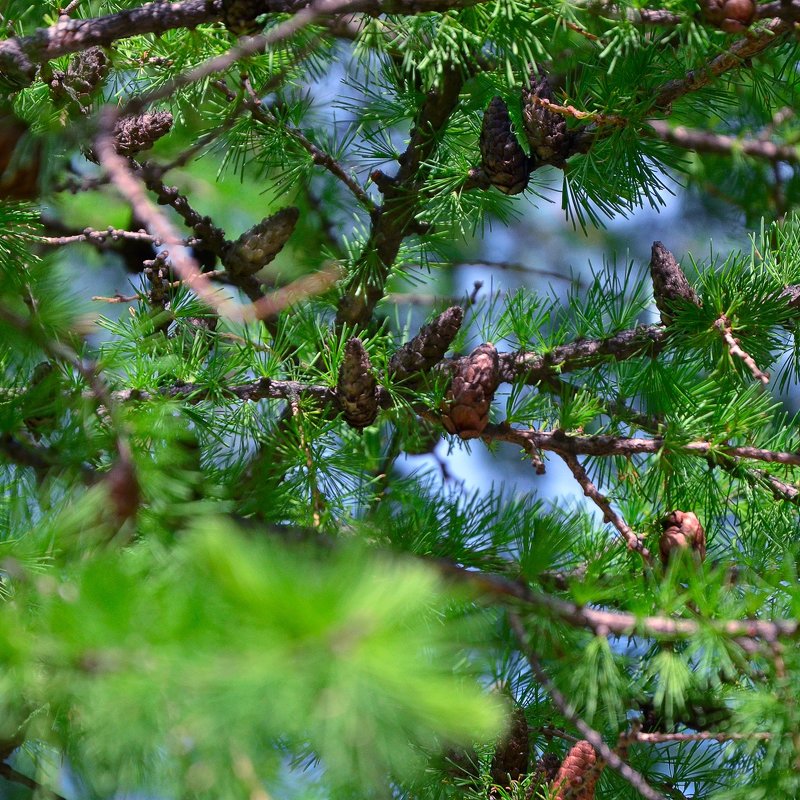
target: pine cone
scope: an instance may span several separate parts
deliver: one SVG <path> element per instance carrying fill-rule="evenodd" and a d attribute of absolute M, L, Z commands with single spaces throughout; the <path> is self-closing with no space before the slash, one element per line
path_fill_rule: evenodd
<path fill-rule="evenodd" d="M 36 198 L 39 193 L 39 177 L 41 165 L 42 145 L 29 131 L 29 126 L 10 110 L 2 109 L 0 113 L 0 200 L 27 200 Z"/>
<path fill-rule="evenodd" d="M 548 78 L 532 73 L 530 79 L 530 88 L 522 87 L 522 110 L 525 133 L 531 149 L 531 156 L 535 163 L 563 167 L 566 159 L 572 154 L 571 148 L 574 136 L 568 131 L 566 119 L 562 116 L 537 103 L 539 99 L 552 100 L 553 94 Z"/>
<path fill-rule="evenodd" d="M 663 531 L 659 543 L 659 548 L 662 565 L 666 568 L 673 553 L 679 550 L 690 548 L 696 553 L 700 562 L 704 561 L 706 553 L 706 540 L 704 530 L 697 516 L 692 512 L 674 511 L 661 520 Z"/>
<path fill-rule="evenodd" d="M 223 262 L 226 268 L 232 275 L 241 276 L 253 275 L 273 260 L 282 249 L 292 233 L 299 218 L 299 210 L 295 207 L 287 207 L 264 219 L 244 233 L 234 242 L 229 245 L 223 257 Z"/>
<path fill-rule="evenodd" d="M 360 339 L 352 337 L 346 344 L 344 357 L 338 373 L 337 393 L 346 422 L 353 428 L 362 429 L 372 424 L 377 417 L 378 403 L 377 382 L 367 353 Z"/>
<path fill-rule="evenodd" d="M 490 768 L 491 781 L 495 786 L 509 787 L 512 781 L 519 781 L 528 771 L 530 751 L 529 734 L 529 727 L 523 708 L 515 707 L 512 712 L 509 729 L 498 743 Z"/>
<path fill-rule="evenodd" d="M 593 800 L 596 783 L 605 764 L 598 757 L 593 747 L 588 741 L 582 740 L 575 744 L 566 755 L 554 780 L 552 786 L 556 793 L 553 800 Z"/>
<path fill-rule="evenodd" d="M 158 139 L 167 134 L 173 125 L 173 115 L 167 111 L 159 111 L 121 118 L 117 123 L 114 130 L 115 148 L 120 155 L 131 156 L 141 151 L 150 149 Z"/>
<path fill-rule="evenodd" d="M 441 361 L 458 332 L 463 320 L 463 309 L 459 306 L 453 306 L 444 311 L 431 322 L 423 326 L 415 337 L 400 348 L 390 359 L 388 370 L 397 381 L 418 377 L 420 373 L 431 368 Z"/>
<path fill-rule="evenodd" d="M 488 423 L 489 411 L 494 393 L 499 383 L 499 361 L 497 351 L 491 343 L 485 343 L 476 348 L 470 355 L 455 363 L 455 375 L 446 397 L 442 420 L 445 427 L 449 433 L 458 435 L 465 440 L 479 437 Z"/>
<path fill-rule="evenodd" d="M 529 176 L 528 159 L 513 133 L 508 109 L 504 101 L 499 97 L 494 97 L 485 111 L 480 137 L 480 149 L 482 157 L 482 168 L 492 185 L 502 192 L 509 195 L 520 193 L 527 187 Z"/>
<path fill-rule="evenodd" d="M 739 33 L 745 31 L 755 19 L 756 7 L 753 0 L 705 0 L 701 5 L 706 21 L 729 33 Z"/>
<path fill-rule="evenodd" d="M 222 18 L 223 22 L 230 32 L 237 36 L 257 34 L 263 26 L 256 23 L 256 17 L 265 11 L 263 0 L 222 0 Z"/>
<path fill-rule="evenodd" d="M 95 46 L 82 51 L 71 60 L 65 73 L 57 73 L 55 78 L 50 84 L 51 92 L 55 100 L 64 100 L 68 97 L 72 97 L 83 107 L 87 106 L 93 93 L 105 80 L 109 71 L 109 60 L 102 48 Z"/>
<path fill-rule="evenodd" d="M 120 456 L 105 477 L 105 482 L 109 496 L 111 512 L 116 523 L 120 525 L 136 515 L 141 501 L 140 487 L 134 466 L 128 457 Z"/>
<path fill-rule="evenodd" d="M 532 782 L 534 786 L 541 785 L 550 785 L 555 780 L 561 765 L 561 759 L 556 753 L 550 752 L 546 752 L 537 761 L 533 773 L 534 780 Z"/>
<path fill-rule="evenodd" d="M 699 306 L 700 302 L 696 293 L 690 285 L 672 253 L 659 241 L 655 241 L 652 246 L 650 268 L 654 290 L 654 297 L 664 325 L 669 325 L 672 321 L 673 308 L 676 301 L 685 300 Z"/>

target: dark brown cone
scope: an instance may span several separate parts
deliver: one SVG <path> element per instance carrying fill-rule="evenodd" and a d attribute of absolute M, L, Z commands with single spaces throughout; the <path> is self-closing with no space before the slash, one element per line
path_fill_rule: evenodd
<path fill-rule="evenodd" d="M 568 131 L 566 119 L 537 102 L 538 99 L 552 100 L 553 94 L 548 77 L 531 73 L 531 86 L 522 88 L 522 110 L 525 134 L 531 149 L 531 156 L 536 164 L 549 164 L 562 168 L 565 161 L 572 153 L 571 149 L 574 136 Z"/>
<path fill-rule="evenodd" d="M 664 325 L 669 325 L 673 319 L 672 315 L 674 307 L 676 301 L 685 300 L 699 306 L 700 302 L 696 293 L 690 285 L 672 253 L 659 241 L 655 241 L 652 246 L 650 268 L 654 291 L 654 297 Z"/>
<path fill-rule="evenodd" d="M 124 117 L 117 122 L 114 131 L 115 148 L 120 155 L 131 156 L 141 151 L 150 149 L 158 139 L 167 134 L 173 125 L 173 115 L 167 111 L 158 112 L 150 112 L 140 115 Z"/>
<path fill-rule="evenodd" d="M 508 109 L 504 101 L 499 97 L 494 97 L 485 111 L 480 137 L 480 149 L 482 157 L 482 168 L 492 185 L 505 194 L 512 195 L 522 192 L 527 186 L 529 177 L 528 159 L 513 133 Z"/>
<path fill-rule="evenodd" d="M 659 548 L 662 565 L 666 568 L 673 553 L 685 549 L 690 549 L 695 552 L 700 562 L 704 561 L 706 553 L 706 539 L 704 530 L 697 516 L 692 512 L 674 511 L 660 521 L 663 528 L 659 543 Z"/>
<path fill-rule="evenodd" d="M 222 16 L 223 22 L 230 32 L 237 36 L 251 35 L 259 32 L 263 26 L 256 23 L 256 17 L 265 11 L 265 3 L 261 0 L 222 0 Z"/>
<path fill-rule="evenodd" d="M 299 217 L 299 210 L 295 207 L 287 207 L 264 219 L 244 233 L 234 242 L 230 244 L 224 255 L 223 262 L 226 268 L 232 275 L 239 276 L 253 275 L 273 260 L 282 249 L 293 232 Z"/>
<path fill-rule="evenodd" d="M 543 754 L 541 758 L 537 760 L 533 773 L 534 780 L 532 782 L 533 787 L 552 784 L 561 766 L 561 759 L 556 753 L 548 752 Z"/>
<path fill-rule="evenodd" d="M 129 458 L 125 457 L 120 457 L 106 476 L 105 481 L 108 490 L 111 510 L 117 524 L 121 525 L 128 519 L 134 517 L 138 510 L 141 501 L 139 484 L 134 467 Z"/>
<path fill-rule="evenodd" d="M 51 94 L 56 101 L 71 98 L 75 100 L 83 107 L 88 105 L 92 94 L 104 83 L 109 71 L 109 61 L 103 49 L 95 46 L 82 51 L 71 60 L 65 73 L 56 73 L 50 84 Z"/>
<path fill-rule="evenodd" d="M 490 768 L 491 781 L 493 785 L 504 787 L 510 787 L 512 781 L 519 781 L 528 771 L 530 753 L 529 728 L 523 708 L 515 707 L 511 715 L 509 728 L 503 737 L 498 743 Z"/>
<path fill-rule="evenodd" d="M 344 357 L 338 373 L 337 394 L 346 422 L 353 428 L 362 429 L 373 423 L 377 416 L 378 408 L 377 382 L 367 353 L 360 339 L 352 337 L 346 344 Z"/>
<path fill-rule="evenodd" d="M 0 200 L 27 200 L 36 198 L 39 193 L 39 176 L 41 165 L 42 143 L 30 134 L 28 125 L 9 110 L 0 110 Z"/>
<path fill-rule="evenodd" d="M 596 752 L 588 741 L 582 740 L 575 744 L 566 755 L 551 786 L 555 792 L 553 800 L 593 800 L 597 781 L 604 766 L 602 760 L 598 759 Z"/>
<path fill-rule="evenodd" d="M 463 309 L 459 306 L 454 306 L 445 310 L 431 322 L 423 326 L 415 337 L 400 348 L 390 359 L 388 370 L 396 380 L 404 380 L 419 377 L 419 373 L 430 369 L 441 361 L 459 330 L 463 320 Z"/>
<path fill-rule="evenodd" d="M 497 351 L 491 343 L 485 343 L 476 348 L 470 355 L 457 361 L 454 366 L 454 376 L 445 400 L 442 421 L 447 431 L 466 440 L 479 437 L 488 423 L 489 411 L 494 393 L 499 383 L 499 361 Z"/>
<path fill-rule="evenodd" d="M 755 19 L 756 6 L 753 0 L 701 0 L 701 6 L 705 20 L 729 33 L 740 33 L 747 29 Z"/>

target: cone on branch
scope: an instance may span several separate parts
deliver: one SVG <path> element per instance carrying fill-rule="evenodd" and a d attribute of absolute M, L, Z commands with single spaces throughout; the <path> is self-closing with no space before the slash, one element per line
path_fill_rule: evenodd
<path fill-rule="evenodd" d="M 510 787 L 512 782 L 519 782 L 528 773 L 530 753 L 529 728 L 524 709 L 516 705 L 511 714 L 509 727 L 498 743 L 490 767 L 490 775 L 493 786 Z"/>
<path fill-rule="evenodd" d="M 337 393 L 345 420 L 351 427 L 361 430 L 372 424 L 377 416 L 379 406 L 378 402 L 377 381 L 368 355 L 360 339 L 352 338 L 346 343 L 343 361 L 338 372 Z"/>
<path fill-rule="evenodd" d="M 512 129 L 510 116 L 505 102 L 499 97 L 494 97 L 485 111 L 480 137 L 480 147 L 483 171 L 493 186 L 505 194 L 512 195 L 522 192 L 527 186 L 530 173 L 527 156 L 517 140 Z"/>
<path fill-rule="evenodd" d="M 158 111 L 138 115 L 122 117 L 115 125 L 114 134 L 115 149 L 120 155 L 131 156 L 151 148 L 155 142 L 169 132 L 173 123 L 173 115 L 168 111 Z"/>
<path fill-rule="evenodd" d="M 728 33 L 742 33 L 754 22 L 756 11 L 756 4 L 751 0 L 701 0 L 701 6 L 705 20 L 711 24 L 716 26 Z"/>
<path fill-rule="evenodd" d="M 701 303 L 695 291 L 691 286 L 672 253 L 659 241 L 655 241 L 652 246 L 650 268 L 654 291 L 654 298 L 663 324 L 668 325 L 672 322 L 675 302 L 687 301 L 697 306 Z"/>
<path fill-rule="evenodd" d="M 458 435 L 465 440 L 479 437 L 488 423 L 490 408 L 494 393 L 499 383 L 499 359 L 495 347 L 490 343 L 484 343 L 477 347 L 470 355 L 455 362 L 453 379 L 445 399 L 442 419 L 444 426 L 449 433 Z"/>
<path fill-rule="evenodd" d="M 537 761 L 534 768 L 530 789 L 529 799 L 535 789 L 544 786 L 549 786 L 553 783 L 560 768 L 562 759 L 556 753 L 550 752 L 545 752 Z"/>
<path fill-rule="evenodd" d="M 299 217 L 299 210 L 295 207 L 287 207 L 266 218 L 245 232 L 235 241 L 229 244 L 223 256 L 223 262 L 228 272 L 235 276 L 247 276 L 255 274 L 272 261 L 282 249 L 292 234 Z"/>
<path fill-rule="evenodd" d="M 237 36 L 257 34 L 264 27 L 256 22 L 256 18 L 266 10 L 264 0 L 222 0 L 222 20 L 228 30 Z"/>
<path fill-rule="evenodd" d="M 605 763 L 599 758 L 591 744 L 585 740 L 580 740 L 567 753 L 552 783 L 552 788 L 555 792 L 553 800 L 594 800 L 595 788 Z"/>
<path fill-rule="evenodd" d="M 92 96 L 102 85 L 108 75 L 110 67 L 109 60 L 104 50 L 100 47 L 95 46 L 86 49 L 78 54 L 71 60 L 65 73 L 53 73 L 53 78 L 50 82 L 51 95 L 55 101 L 63 101 L 69 98 L 73 99 L 83 108 L 89 105 Z"/>
<path fill-rule="evenodd" d="M 463 309 L 459 306 L 454 306 L 445 310 L 431 322 L 421 327 L 417 335 L 394 353 L 389 362 L 388 371 L 398 381 L 406 380 L 418 377 L 420 373 L 430 369 L 441 361 L 458 332 L 463 321 Z"/>
<path fill-rule="evenodd" d="M 661 523 L 663 531 L 659 541 L 659 549 L 662 565 L 666 568 L 670 560 L 676 552 L 689 549 L 695 553 L 698 560 L 703 563 L 706 553 L 706 539 L 704 530 L 697 516 L 693 512 L 675 511 L 662 518 Z"/>
<path fill-rule="evenodd" d="M 522 111 L 525 134 L 531 149 L 531 158 L 535 164 L 548 164 L 559 167 L 563 167 L 567 158 L 571 155 L 574 137 L 567 127 L 567 121 L 563 116 L 552 111 L 537 101 L 542 100 L 551 101 L 554 97 L 548 77 L 533 72 L 530 77 L 530 87 L 522 87 Z"/>

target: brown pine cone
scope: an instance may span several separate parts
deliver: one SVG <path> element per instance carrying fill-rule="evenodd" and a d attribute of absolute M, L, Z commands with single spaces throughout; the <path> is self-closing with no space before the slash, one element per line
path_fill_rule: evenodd
<path fill-rule="evenodd" d="M 294 230 L 299 217 L 299 210 L 295 207 L 287 207 L 266 218 L 245 232 L 234 242 L 230 243 L 223 257 L 223 262 L 226 268 L 232 275 L 239 276 L 253 275 L 273 260 L 282 249 Z"/>
<path fill-rule="evenodd" d="M 533 773 L 533 785 L 550 785 L 555 780 L 561 765 L 561 759 L 556 753 L 550 752 L 546 752 L 537 761 Z"/>
<path fill-rule="evenodd" d="M 706 21 L 729 33 L 739 33 L 745 31 L 755 19 L 756 7 L 753 0 L 705 0 L 701 5 Z"/>
<path fill-rule="evenodd" d="M 490 343 L 480 344 L 469 356 L 458 360 L 454 366 L 455 374 L 445 400 L 442 421 L 447 431 L 452 434 L 457 434 L 465 440 L 479 437 L 488 423 L 489 411 L 494 393 L 499 383 L 499 359 L 495 347 Z"/>
<path fill-rule="evenodd" d="M 89 103 L 91 96 L 104 82 L 109 72 L 109 61 L 105 52 L 102 48 L 95 46 L 87 49 L 78 54 L 71 60 L 65 73 L 55 73 L 50 85 L 51 94 L 55 100 L 66 100 L 69 96 L 84 107 Z"/>
<path fill-rule="evenodd" d="M 655 241 L 652 246 L 650 268 L 654 291 L 654 297 L 657 307 L 661 314 L 662 324 L 667 325 L 671 323 L 673 310 L 676 301 L 685 300 L 699 306 L 700 302 L 696 293 L 689 283 L 673 255 L 660 241 Z"/>
<path fill-rule="evenodd" d="M 377 382 L 367 353 L 360 339 L 352 338 L 346 343 L 344 358 L 338 372 L 337 393 L 345 420 L 350 426 L 359 430 L 369 426 L 376 419 L 378 411 L 378 403 Z"/>
<path fill-rule="evenodd" d="M 0 112 L 0 200 L 28 200 L 36 198 L 39 193 L 39 179 L 42 155 L 42 142 L 31 134 L 27 123 L 17 117 L 10 109 L 2 108 Z"/>
<path fill-rule="evenodd" d="M 256 17 L 265 11 L 263 0 L 222 0 L 222 18 L 223 22 L 230 32 L 237 36 L 251 35 L 259 32 L 263 26 L 256 23 Z"/>
<path fill-rule="evenodd" d="M 662 565 L 666 568 L 673 553 L 679 550 L 691 548 L 696 554 L 700 562 L 704 561 L 706 553 L 706 539 L 704 530 L 697 516 L 692 512 L 674 511 L 661 520 L 663 531 L 659 543 L 659 548 Z"/>
<path fill-rule="evenodd" d="M 131 156 L 141 151 L 150 149 L 158 139 L 167 134 L 173 125 L 173 115 L 168 111 L 159 111 L 121 118 L 116 125 L 114 131 L 115 148 L 120 155 Z"/>
<path fill-rule="evenodd" d="M 530 88 L 522 87 L 522 110 L 525 134 L 531 149 L 531 158 L 538 164 L 549 164 L 562 168 L 566 160 L 572 153 L 573 135 L 568 131 L 566 119 L 562 116 L 537 103 L 539 99 L 552 100 L 553 92 L 547 77 L 537 75 L 534 71 L 530 78 Z"/>
<path fill-rule="evenodd" d="M 480 137 L 480 149 L 482 157 L 482 168 L 492 185 L 505 194 L 512 195 L 522 192 L 527 186 L 530 174 L 527 156 L 519 144 L 512 130 L 508 109 L 501 97 L 494 97 L 485 111 Z"/>
<path fill-rule="evenodd" d="M 597 781 L 604 766 L 604 762 L 598 758 L 594 749 L 588 741 L 582 740 L 575 744 L 566 755 L 553 781 L 552 788 L 556 792 L 553 800 L 593 800 Z"/>
<path fill-rule="evenodd" d="M 519 781 L 528 771 L 530 751 L 529 734 L 529 728 L 524 709 L 517 706 L 512 711 L 509 728 L 498 743 L 490 768 L 491 781 L 494 786 L 509 787 L 512 781 Z"/>
<path fill-rule="evenodd" d="M 445 310 L 431 322 L 421 327 L 417 335 L 394 353 L 389 362 L 388 371 L 397 380 L 405 380 L 418 377 L 421 372 L 431 369 L 441 360 L 458 332 L 463 320 L 463 309 L 459 306 L 454 306 Z"/>
<path fill-rule="evenodd" d="M 136 515 L 141 502 L 140 486 L 134 466 L 129 457 L 125 456 L 120 456 L 106 475 L 104 481 L 108 491 L 111 513 L 116 524 L 121 525 L 127 520 Z"/>

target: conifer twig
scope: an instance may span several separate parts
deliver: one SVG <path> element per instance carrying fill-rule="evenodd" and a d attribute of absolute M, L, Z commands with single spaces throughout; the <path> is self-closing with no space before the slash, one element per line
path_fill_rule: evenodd
<path fill-rule="evenodd" d="M 621 516 L 612 507 L 606 496 L 601 493 L 596 485 L 592 482 L 585 469 L 574 454 L 559 452 L 558 454 L 568 467 L 585 494 L 603 513 L 604 521 L 612 524 L 620 534 L 626 543 L 629 549 L 639 553 L 647 565 L 652 563 L 651 554 L 644 544 L 642 538 L 634 532 Z"/>
<path fill-rule="evenodd" d="M 769 383 L 770 378 L 769 374 L 762 371 L 758 366 L 755 361 L 741 346 L 739 340 L 734 337 L 732 327 L 730 322 L 724 315 L 715 321 L 714 326 L 719 332 L 731 355 L 737 357 L 743 361 L 755 379 L 761 382 L 765 385 Z"/>
<path fill-rule="evenodd" d="M 620 735 L 620 740 L 624 742 L 658 743 L 671 742 L 714 741 L 721 743 L 728 741 L 766 740 L 772 739 L 772 734 L 768 732 L 735 733 L 707 731 L 672 733 L 632 731 Z"/>
<path fill-rule="evenodd" d="M 535 678 L 548 693 L 561 714 L 569 721 L 592 746 L 600 757 L 626 780 L 647 800 L 667 800 L 664 796 L 650 785 L 641 774 L 624 761 L 605 742 L 600 733 L 591 727 L 578 715 L 573 707 L 557 688 L 545 672 L 540 660 L 532 645 L 519 616 L 515 611 L 508 611 L 510 625 L 519 643 L 522 652 L 528 663 Z"/>

